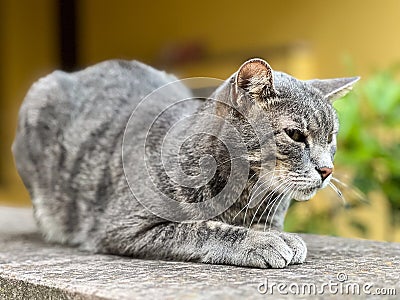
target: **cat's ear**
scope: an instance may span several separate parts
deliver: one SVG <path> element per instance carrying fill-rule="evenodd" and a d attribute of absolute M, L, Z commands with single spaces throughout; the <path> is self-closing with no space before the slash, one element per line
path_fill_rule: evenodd
<path fill-rule="evenodd" d="M 256 95 L 263 96 L 267 98 L 276 97 L 277 93 L 274 86 L 273 77 L 273 71 L 267 62 L 263 60 L 258 58 L 254 58 L 249 60 L 242 64 L 237 73 L 235 81 L 237 87 L 252 95 Z"/>
<path fill-rule="evenodd" d="M 315 88 L 321 91 L 327 101 L 332 102 L 346 95 L 350 91 L 351 91 L 354 85 L 361 77 L 352 77 L 350 78 L 345 78 L 329 79 L 321 80 L 317 79 L 313 80 L 308 80 L 307 83 L 312 85 Z"/>

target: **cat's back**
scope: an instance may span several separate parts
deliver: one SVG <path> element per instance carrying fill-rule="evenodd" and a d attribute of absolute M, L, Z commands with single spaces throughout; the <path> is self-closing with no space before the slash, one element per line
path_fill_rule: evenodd
<path fill-rule="evenodd" d="M 156 89 L 178 79 L 171 75 L 153 68 L 137 61 L 109 60 L 87 68 L 81 71 L 71 73 L 56 71 L 40 79 L 32 85 L 21 106 L 19 114 L 19 126 L 23 120 L 34 126 L 45 121 L 46 117 L 52 117 L 56 109 L 58 114 L 58 123 L 67 122 L 75 119 L 90 111 L 98 113 L 102 111 L 116 110 L 121 105 L 132 108 L 147 95 Z"/>
<path fill-rule="evenodd" d="M 104 135 L 108 129 L 120 130 L 125 126 L 128 119 L 137 104 L 147 95 L 156 89 L 170 82 L 177 80 L 175 77 L 136 61 L 110 60 L 95 65 L 78 72 L 68 73 L 61 71 L 56 71 L 42 78 L 32 85 L 21 106 L 19 113 L 17 133 L 13 146 L 13 151 L 17 166 L 24 180 L 24 173 L 32 173 L 33 171 L 31 164 L 47 153 L 52 155 L 58 143 L 62 138 L 64 145 L 71 147 L 71 151 L 76 151 L 83 142 L 99 134 Z M 141 117 L 146 118 L 145 114 Z"/>
<path fill-rule="evenodd" d="M 113 180 L 118 181 L 124 175 L 120 162 L 121 144 L 125 128 L 132 112 L 140 101 L 155 90 L 171 82 L 175 82 L 177 78 L 136 61 L 111 60 L 93 66 L 78 72 L 70 73 L 56 71 L 38 81 L 31 87 L 20 108 L 17 133 L 13 145 L 13 153 L 18 171 L 30 194 L 35 210 L 36 217 L 42 230 L 49 239 L 60 241 L 67 239 L 65 233 L 84 227 L 78 225 L 79 219 L 90 218 L 86 214 L 113 192 Z M 153 104 L 139 116 L 143 120 L 154 117 L 154 111 L 158 111 L 157 103 Z M 189 90 L 181 85 L 172 92 L 185 97 L 191 96 Z M 162 103 L 166 99 L 160 99 L 160 108 Z"/>

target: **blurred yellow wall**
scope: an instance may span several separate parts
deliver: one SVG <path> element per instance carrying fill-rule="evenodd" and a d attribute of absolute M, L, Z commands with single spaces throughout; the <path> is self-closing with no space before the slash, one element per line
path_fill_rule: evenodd
<path fill-rule="evenodd" d="M 210 76 L 224 78 L 234 71 L 242 61 L 235 59 L 224 59 L 226 53 L 242 53 L 243 57 L 250 53 L 263 57 L 269 61 L 274 68 L 281 69 L 301 78 L 346 76 L 355 73 L 365 76 L 375 67 L 385 67 L 400 60 L 400 40 L 397 32 L 400 27 L 400 0 L 372 1 L 353 0 L 323 1 L 312 0 L 294 1 L 287 0 L 239 2 L 229 1 L 152 1 L 151 5 L 144 1 L 118 0 L 114 1 L 98 0 L 78 0 L 78 62 L 81 67 L 103 60 L 113 58 L 139 59 L 152 64 L 160 54 L 160 50 L 171 44 L 180 44 L 190 40 L 200 42 L 206 48 L 208 56 L 203 61 L 179 67 L 176 71 L 185 76 Z M 0 120 L 1 124 L 0 167 L 0 202 L 27 203 L 27 195 L 20 182 L 13 167 L 10 149 L 15 127 L 18 107 L 31 83 L 59 66 L 59 57 L 56 0 L 0 0 Z M 350 58 L 354 62 L 354 70 L 344 63 Z M 280 55 L 276 49 L 290 49 Z M 275 49 L 270 57 L 268 49 Z"/>
<path fill-rule="evenodd" d="M 11 145 L 15 132 L 18 108 L 28 88 L 37 78 L 49 72 L 57 66 L 58 58 L 57 50 L 56 17 L 54 13 L 54 0 L 37 0 L 33 1 L 25 0 L 0 0 L 0 123 L 1 127 L 0 136 L 1 140 L 0 147 L 0 203 L 23 204 L 29 203 L 27 194 L 15 170 L 11 153 Z"/>
<path fill-rule="evenodd" d="M 400 1 L 396 0 L 375 1 L 371 0 L 346 0 L 328 1 L 306 0 L 299 1 L 279 0 L 270 1 L 260 0 L 246 2 L 240 1 L 181 1 L 175 0 L 153 2 L 151 6 L 144 2 L 124 0 L 116 1 L 110 7 L 110 1 L 102 0 L 81 0 L 80 18 L 82 29 L 79 38 L 81 64 L 89 64 L 117 56 L 130 58 L 135 56 L 150 63 L 160 48 L 169 43 L 197 39 L 205 42 L 211 54 L 220 54 L 234 50 L 265 48 L 269 46 L 290 44 L 294 41 L 306 42 L 311 48 L 313 59 L 313 75 L 323 77 L 343 76 L 349 73 L 342 61 L 350 56 L 355 62 L 357 74 L 366 75 L 374 67 L 382 67 L 400 59 L 400 40 L 397 32 L 400 27 Z M 228 76 L 221 72 L 217 74 L 201 74 L 212 76 Z M 231 71 L 238 67 L 232 66 Z"/>

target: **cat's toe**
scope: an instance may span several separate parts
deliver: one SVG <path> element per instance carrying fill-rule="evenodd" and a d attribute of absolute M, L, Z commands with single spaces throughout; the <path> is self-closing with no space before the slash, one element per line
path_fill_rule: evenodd
<path fill-rule="evenodd" d="M 285 241 L 288 246 L 292 249 L 293 253 L 293 257 L 290 263 L 291 264 L 300 264 L 304 262 L 306 258 L 307 254 L 307 248 L 305 243 L 302 238 L 295 234 L 293 234 L 282 232 L 279 236 Z"/>
<path fill-rule="evenodd" d="M 291 248 L 282 238 L 275 234 L 268 233 L 257 233 L 251 242 L 252 248 L 248 253 L 247 257 L 249 261 L 248 264 L 255 267 L 266 268 L 283 268 L 290 264 L 293 259 L 294 252 Z"/>

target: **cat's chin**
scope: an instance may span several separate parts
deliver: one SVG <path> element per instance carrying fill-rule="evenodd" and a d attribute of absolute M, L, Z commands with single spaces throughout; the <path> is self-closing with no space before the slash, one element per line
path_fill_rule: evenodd
<path fill-rule="evenodd" d="M 316 188 L 315 190 L 309 191 L 299 191 L 293 195 L 293 199 L 297 201 L 307 201 L 309 200 L 316 194 L 317 190 Z"/>

